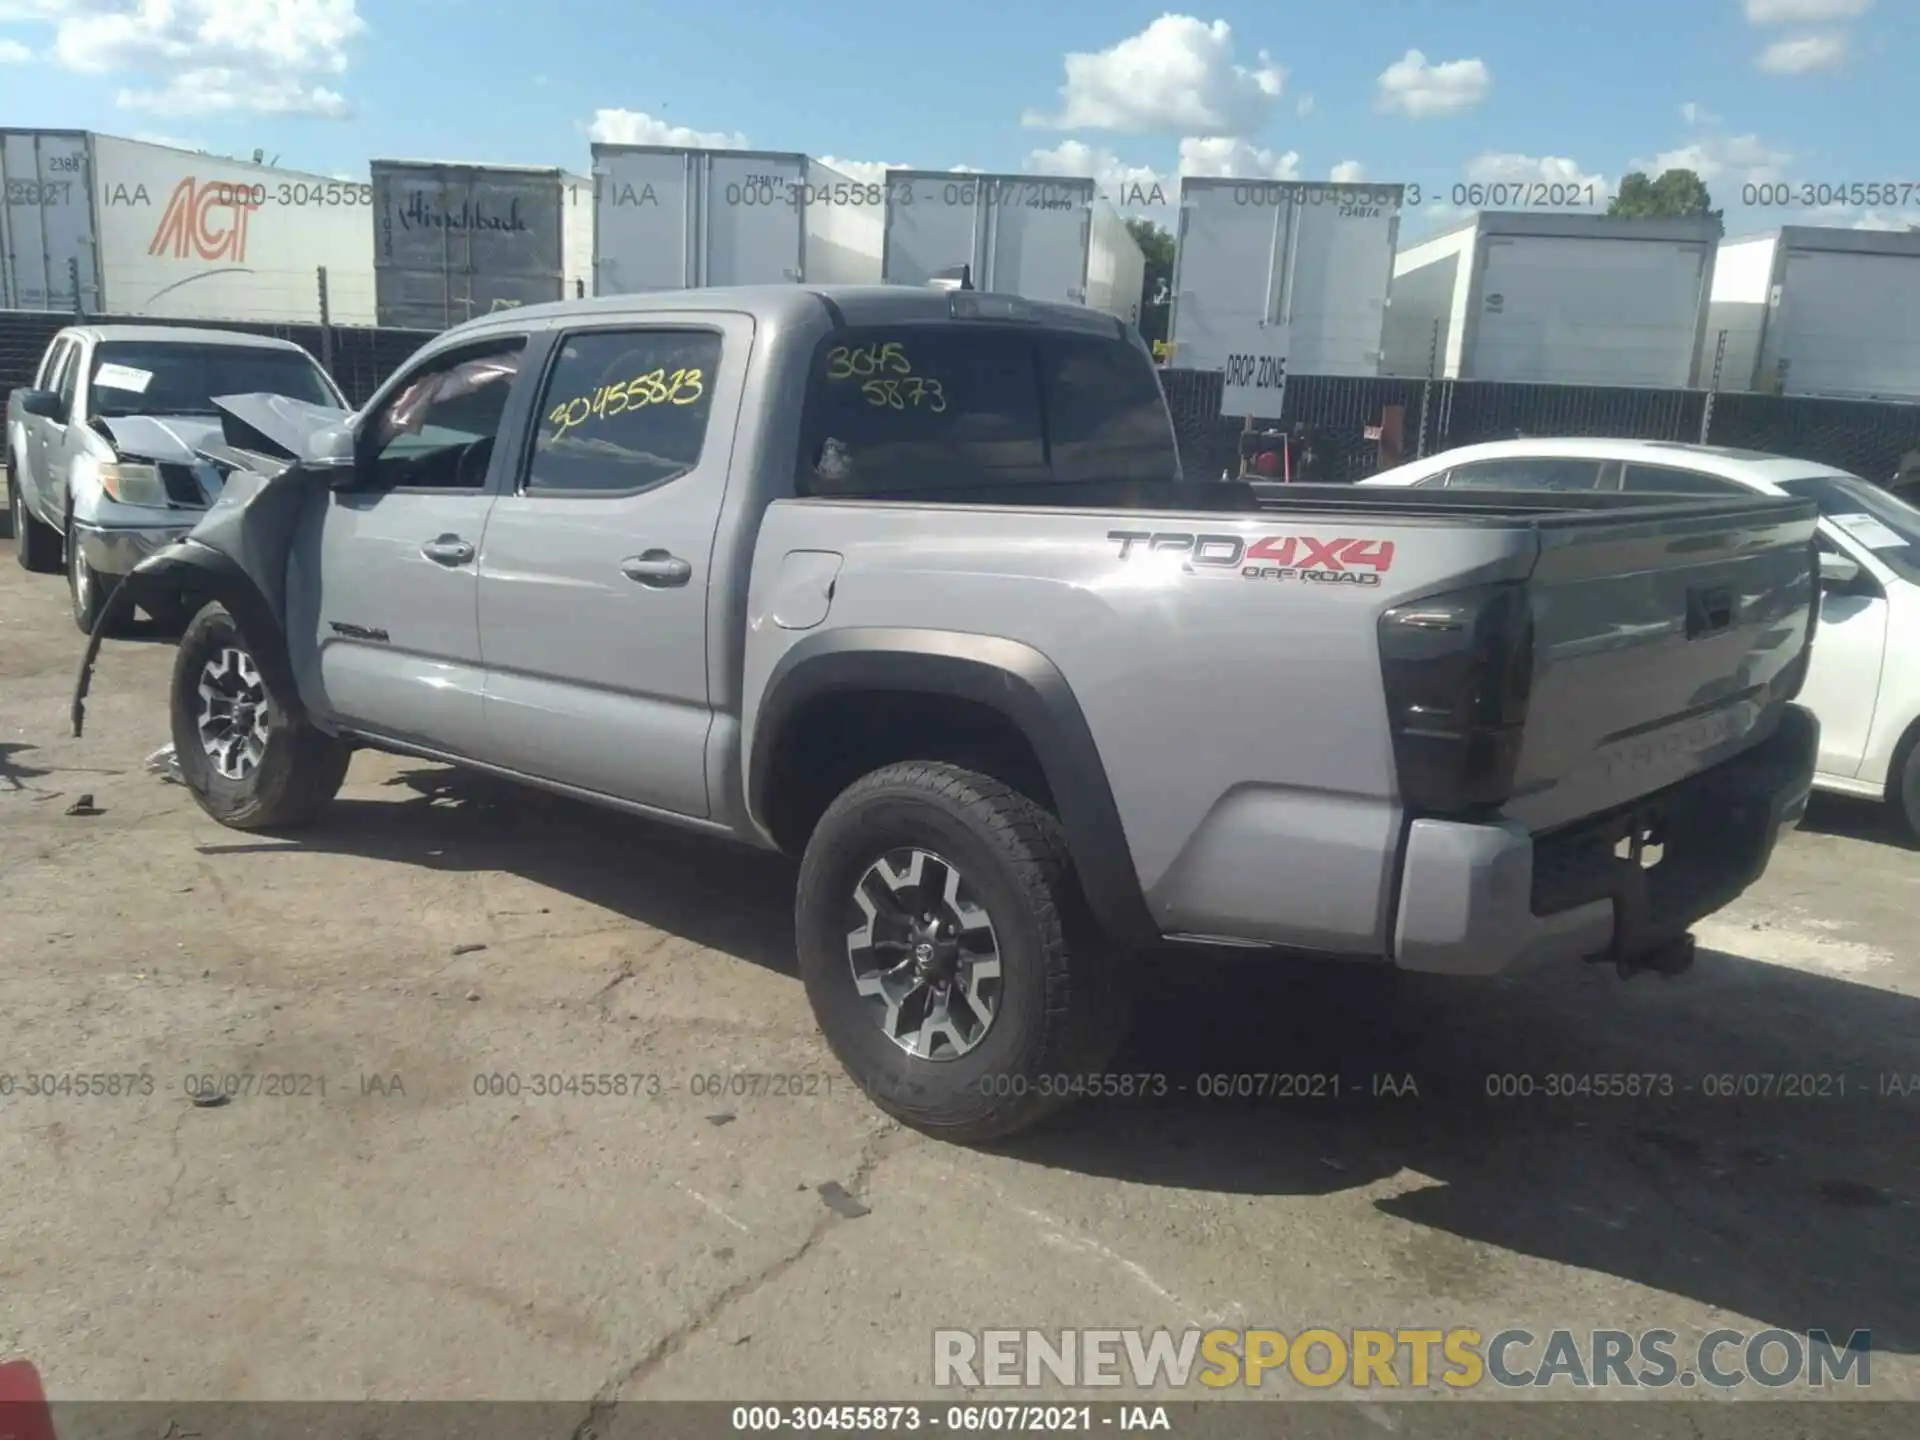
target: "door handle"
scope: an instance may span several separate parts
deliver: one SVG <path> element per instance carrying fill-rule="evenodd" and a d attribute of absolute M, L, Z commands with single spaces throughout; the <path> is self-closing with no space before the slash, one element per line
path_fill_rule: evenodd
<path fill-rule="evenodd" d="M 637 556 L 629 557 L 621 562 L 621 570 L 627 577 L 650 588 L 670 588 L 687 585 L 692 573 L 691 563 L 662 549 L 650 549 Z"/>
<path fill-rule="evenodd" d="M 456 536 L 448 534 L 422 545 L 421 552 L 425 557 L 443 565 L 456 566 L 467 564 L 473 560 L 476 552 L 473 546 Z"/>

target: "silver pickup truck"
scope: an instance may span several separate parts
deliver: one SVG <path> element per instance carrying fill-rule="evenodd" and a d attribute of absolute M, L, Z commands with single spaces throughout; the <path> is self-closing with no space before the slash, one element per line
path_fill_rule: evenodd
<path fill-rule="evenodd" d="M 237 332 L 156 325 L 82 325 L 62 329 L 48 345 L 31 385 L 11 391 L 7 405 L 5 463 L 10 521 L 19 564 L 33 572 L 66 570 L 75 623 L 91 633 L 110 588 L 142 558 L 191 530 L 212 500 L 195 446 L 220 433 L 221 419 L 210 397 L 241 391 L 273 391 L 321 405 L 345 406 L 339 388 L 307 352 L 291 341 Z"/>
<path fill-rule="evenodd" d="M 205 600 L 178 647 L 170 722 L 185 780 L 210 816 L 240 829 L 310 822 L 337 790 L 356 745 L 453 762 L 800 858 L 796 921 L 800 971 L 828 1043 L 879 1106 L 926 1131 L 973 1142 L 1022 1128 L 1097 1075 L 1123 1030 L 1135 961 L 1168 938 L 1334 955 L 1472 977 L 1539 960 L 1609 959 L 1624 972 L 1683 968 L 1691 925 L 1751 884 L 1807 797 L 1817 730 L 1795 698 L 1815 627 L 1815 507 L 1802 500 L 1394 491 L 1183 481 L 1165 398 L 1139 337 L 1098 313 L 964 291 L 783 286 L 571 301 L 473 320 L 435 339 L 354 416 L 262 397 L 224 399 L 223 496 L 193 535 L 138 567 L 128 591 L 175 586 Z M 97 636 L 73 697 L 78 730 Z"/>

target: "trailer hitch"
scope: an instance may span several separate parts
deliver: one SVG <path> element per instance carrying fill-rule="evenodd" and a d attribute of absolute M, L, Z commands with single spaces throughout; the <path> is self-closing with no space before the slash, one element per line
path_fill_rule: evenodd
<path fill-rule="evenodd" d="M 1649 846 L 1660 845 L 1664 861 L 1665 829 L 1656 817 L 1632 816 L 1623 821 L 1614 842 L 1625 845 L 1628 853 L 1609 857 L 1608 889 L 1614 908 L 1613 936 L 1607 949 L 1586 958 L 1592 963 L 1611 963 L 1622 980 L 1650 972 L 1672 977 L 1689 969 L 1695 960 L 1696 941 L 1689 932 L 1664 932 L 1652 919 L 1648 890 L 1646 852 Z"/>

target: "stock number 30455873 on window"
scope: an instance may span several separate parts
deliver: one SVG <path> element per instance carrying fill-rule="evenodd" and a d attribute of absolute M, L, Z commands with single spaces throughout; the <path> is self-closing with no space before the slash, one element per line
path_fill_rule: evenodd
<path fill-rule="evenodd" d="M 925 408 L 934 413 L 942 413 L 947 407 L 941 382 L 931 377 L 915 374 L 910 360 L 899 341 L 862 347 L 836 347 L 829 352 L 827 377 L 830 382 L 861 380 L 860 390 L 871 406 L 897 409 Z"/>
<path fill-rule="evenodd" d="M 662 404 L 683 406 L 695 403 L 705 394 L 702 369 L 679 369 L 669 372 L 662 368 L 628 381 L 602 386 L 593 392 L 558 403 L 549 411 L 548 423 L 555 427 L 552 438 L 557 439 L 568 431 L 593 419 L 609 419 L 629 411 Z"/>

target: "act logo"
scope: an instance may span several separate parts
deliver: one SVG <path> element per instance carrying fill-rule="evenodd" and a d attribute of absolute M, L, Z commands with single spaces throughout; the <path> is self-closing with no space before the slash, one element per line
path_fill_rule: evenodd
<path fill-rule="evenodd" d="M 170 254 L 177 259 L 227 260 L 244 264 L 250 216 L 259 198 L 256 190 L 226 182 L 201 182 L 190 176 L 182 179 L 172 192 L 149 246 L 149 255 Z"/>

